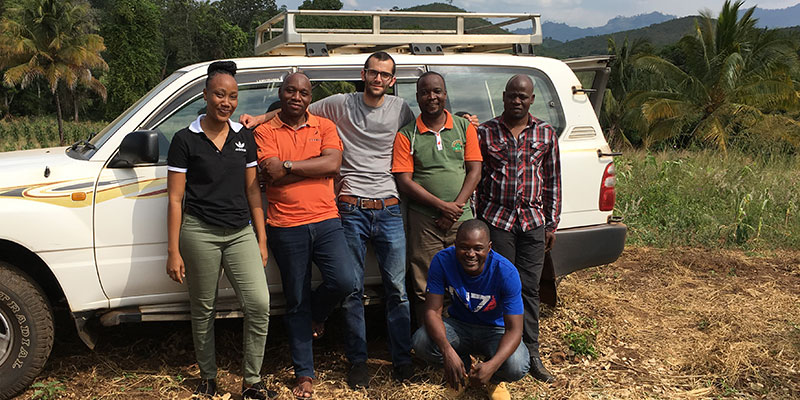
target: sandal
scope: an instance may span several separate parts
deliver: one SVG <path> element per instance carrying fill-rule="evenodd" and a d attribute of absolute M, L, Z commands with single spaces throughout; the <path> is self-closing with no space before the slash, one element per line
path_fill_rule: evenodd
<path fill-rule="evenodd" d="M 295 381 L 296 386 L 292 389 L 292 393 L 295 397 L 296 400 L 309 400 L 313 398 L 313 378 L 306 376 L 298 376 Z M 312 387 L 308 389 L 301 388 L 306 384 Z M 300 395 L 296 394 L 299 389 L 300 391 Z"/>
<path fill-rule="evenodd" d="M 312 336 L 314 340 L 316 340 L 322 338 L 324 334 L 325 330 L 325 323 L 323 322 L 316 322 L 312 321 Z"/>

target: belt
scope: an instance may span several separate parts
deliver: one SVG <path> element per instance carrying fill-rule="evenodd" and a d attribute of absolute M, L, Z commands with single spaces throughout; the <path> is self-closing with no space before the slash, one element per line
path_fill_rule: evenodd
<path fill-rule="evenodd" d="M 389 206 L 399 204 L 399 200 L 395 197 L 391 197 L 384 199 L 377 199 L 357 197 L 346 195 L 340 195 L 338 198 L 339 201 L 349 204 L 354 205 L 359 208 L 364 209 L 368 209 L 379 210 Z"/>

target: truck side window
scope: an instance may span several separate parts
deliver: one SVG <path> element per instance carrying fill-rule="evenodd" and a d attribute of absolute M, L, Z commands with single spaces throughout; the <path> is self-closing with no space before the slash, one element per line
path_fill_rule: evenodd
<path fill-rule="evenodd" d="M 503 103 L 502 94 L 508 79 L 517 74 L 526 74 L 533 78 L 535 99 L 530 111 L 534 116 L 547 122 L 554 127 L 559 134 L 563 131 L 565 124 L 564 114 L 552 83 L 541 71 L 530 68 L 504 68 L 476 66 L 430 66 L 430 70 L 438 72 L 445 77 L 448 94 L 449 110 L 454 113 L 462 111 L 477 115 L 482 122 L 497 117 L 503 113 Z M 415 90 L 410 86 L 407 90 Z"/>
<path fill-rule="evenodd" d="M 205 113 L 205 102 L 202 96 L 205 77 L 202 77 L 186 87 L 185 89 L 169 100 L 165 104 L 148 122 L 144 124 L 144 129 L 151 129 L 156 130 L 160 133 L 159 150 L 159 163 L 165 163 L 169 145 L 173 136 L 177 131 L 186 127 L 199 115 Z M 283 78 L 288 73 L 286 71 L 246 72 L 236 75 L 239 86 L 238 106 L 231 120 L 238 122 L 239 116 L 244 113 L 255 115 L 263 114 L 274 101 L 278 100 L 278 89 Z"/>

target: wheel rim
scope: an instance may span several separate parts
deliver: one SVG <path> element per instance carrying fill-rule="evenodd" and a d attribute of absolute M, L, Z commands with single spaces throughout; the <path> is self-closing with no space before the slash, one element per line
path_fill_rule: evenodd
<path fill-rule="evenodd" d="M 11 353 L 11 349 L 13 342 L 13 332 L 8 314 L 4 310 L 0 308 L 0 365 L 3 365 Z"/>

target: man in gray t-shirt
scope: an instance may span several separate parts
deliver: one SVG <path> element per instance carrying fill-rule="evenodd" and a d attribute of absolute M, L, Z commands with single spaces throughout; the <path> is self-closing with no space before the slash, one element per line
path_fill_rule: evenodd
<path fill-rule="evenodd" d="M 351 388 L 368 387 L 367 350 L 363 302 L 364 261 L 368 242 L 372 243 L 378 261 L 385 293 L 386 315 L 395 380 L 403 381 L 412 377 L 414 373 L 411 357 L 410 309 L 405 286 L 406 254 L 406 241 L 396 185 L 391 172 L 392 153 L 394 138 L 401 127 L 414 120 L 414 114 L 402 98 L 384 94 L 395 82 L 395 62 L 386 52 L 377 52 L 368 57 L 361 75 L 366 87 L 363 93 L 337 94 L 311 104 L 308 109 L 310 113 L 330 119 L 336 124 L 344 149 L 337 193 L 337 202 L 348 247 L 352 255 L 359 283 L 357 291 L 345 299 L 343 305 L 348 330 L 345 343 L 345 352 L 351 366 L 347 381 Z M 242 115 L 242 123 L 249 127 L 267 118 Z M 321 328 L 316 327 L 316 334 L 321 334 Z"/>
<path fill-rule="evenodd" d="M 334 94 L 309 106 L 309 112 L 332 120 L 336 125 L 343 143 L 344 150 L 340 174 L 341 181 L 337 187 L 339 195 L 384 199 L 398 196 L 394 178 L 391 173 L 393 139 L 389 132 L 396 134 L 405 121 L 413 120 L 414 116 L 410 108 L 402 98 L 384 94 L 382 104 L 376 108 L 365 104 L 364 93 Z"/>

